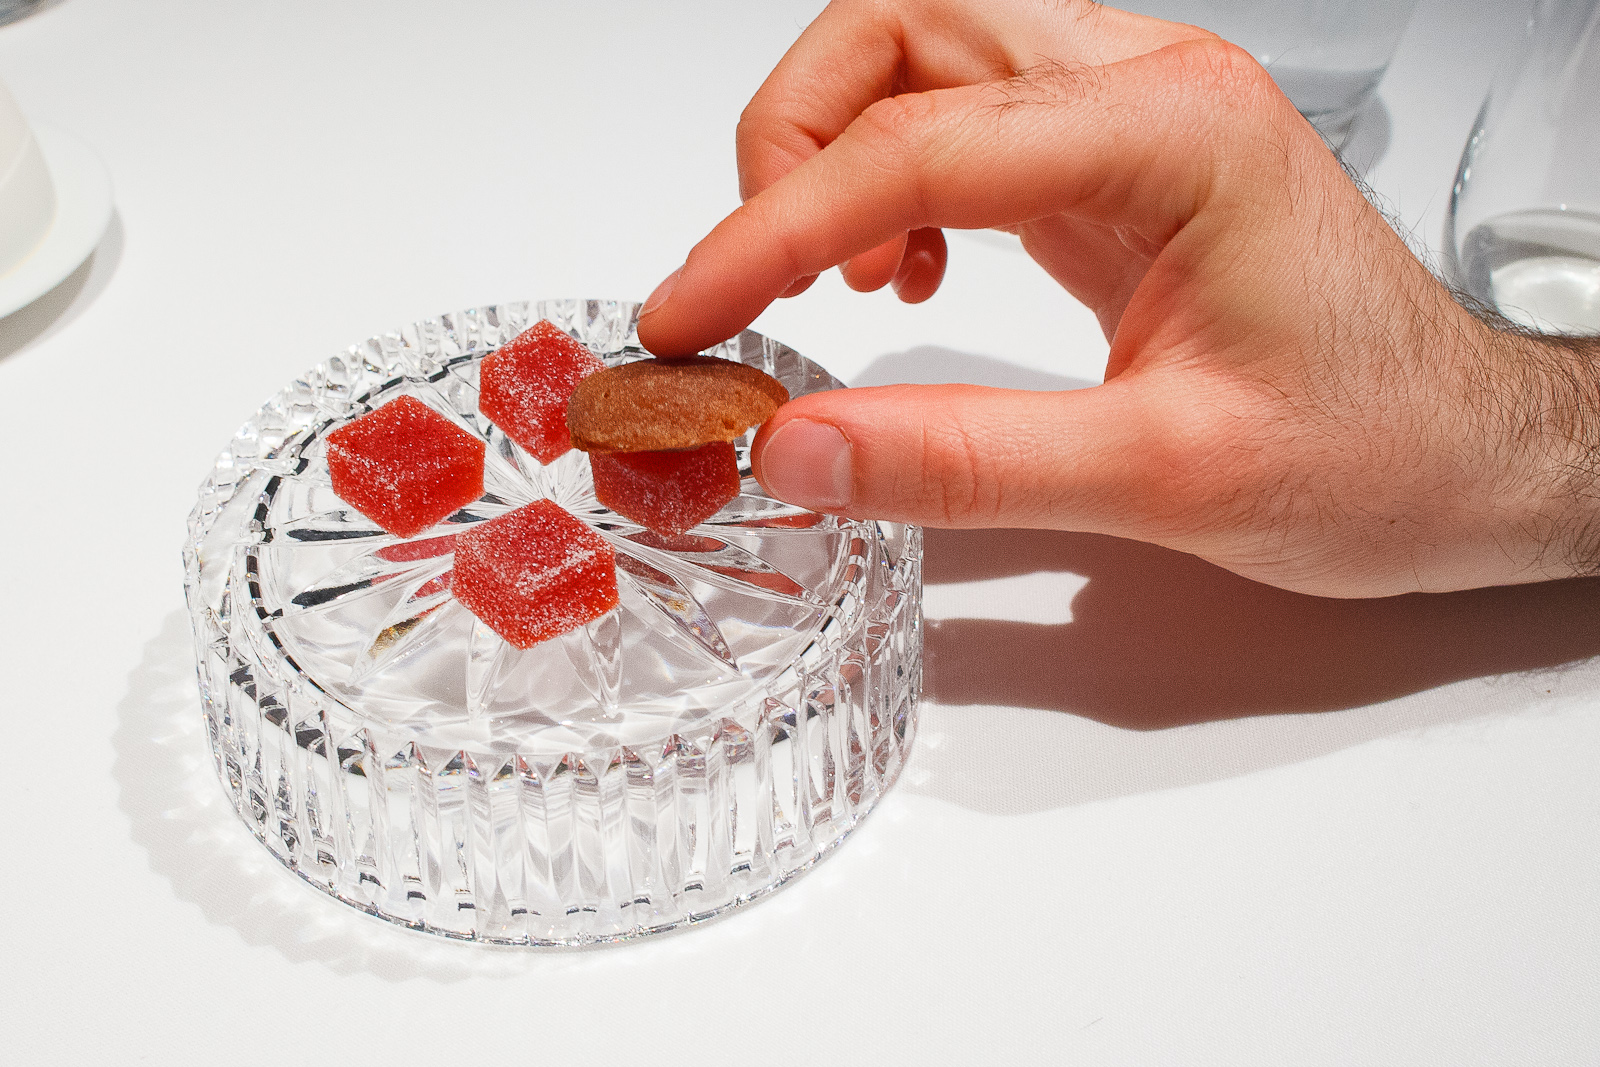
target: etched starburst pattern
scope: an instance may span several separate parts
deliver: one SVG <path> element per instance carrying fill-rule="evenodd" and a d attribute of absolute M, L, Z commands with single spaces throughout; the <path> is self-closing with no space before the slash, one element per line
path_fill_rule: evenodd
<path fill-rule="evenodd" d="M 448 936 L 518 944 L 577 944 L 617 940 L 700 920 L 760 896 L 809 866 L 848 833 L 897 775 L 912 741 L 920 673 L 920 530 L 820 516 L 769 499 L 749 475 L 747 438 L 737 443 L 744 491 L 714 518 L 681 537 L 659 537 L 596 502 L 581 452 L 541 466 L 478 413 L 477 376 L 480 359 L 541 317 L 555 321 L 611 364 L 643 357 L 634 330 L 638 306 L 621 302 L 551 301 L 476 309 L 427 321 L 354 347 L 293 383 L 242 427 L 201 489 L 184 557 L 208 732 L 221 777 L 245 823 L 287 866 L 331 894 L 379 917 Z M 550 498 L 591 526 L 616 549 L 620 607 L 586 626 L 523 651 L 506 644 L 449 595 L 455 533 L 539 498 Z M 484 497 L 409 540 L 387 535 L 332 494 L 325 463 L 326 433 L 402 394 L 417 398 L 487 443 Z M 794 351 L 749 331 L 708 353 L 762 367 L 797 395 L 840 384 Z"/>

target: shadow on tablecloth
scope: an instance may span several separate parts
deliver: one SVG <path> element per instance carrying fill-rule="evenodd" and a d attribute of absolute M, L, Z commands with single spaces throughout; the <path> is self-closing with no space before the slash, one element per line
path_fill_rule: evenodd
<path fill-rule="evenodd" d="M 1255 583 L 1182 553 L 1110 537 L 1042 531 L 929 531 L 924 580 L 931 584 L 1067 571 L 1087 579 L 1070 603 L 1070 622 L 1052 625 L 958 618 L 929 622 L 923 738 L 908 776 L 909 788 L 979 810 L 1001 813 L 1036 811 L 1226 778 L 1303 760 L 1394 734 L 1518 710 L 1549 694 L 1600 692 L 1600 578 L 1368 601 L 1307 597 Z M 961 771 L 975 752 L 1011 770 L 1005 784 Z"/>
<path fill-rule="evenodd" d="M 152 870 L 170 881 L 178 898 L 197 905 L 210 923 L 234 928 L 247 945 L 273 947 L 294 963 L 318 962 L 341 974 L 368 973 L 390 982 L 422 977 L 446 983 L 479 976 L 516 976 L 536 969 L 543 973 L 581 962 L 573 951 L 532 954 L 522 950 L 463 944 L 403 930 L 362 914 L 305 885 L 257 842 L 232 808 L 218 780 L 205 736 L 196 685 L 193 648 L 186 614 L 177 611 L 165 619 L 160 633 L 146 645 L 142 661 L 130 675 L 128 692 L 119 704 L 113 775 L 119 786 L 119 808 L 129 816 L 134 841 L 146 850 Z"/>
<path fill-rule="evenodd" d="M 120 265 L 126 240 L 120 212 L 114 209 L 107 229 L 93 253 L 60 283 L 30 303 L 8 315 L 0 316 L 0 362 L 31 347 L 65 328 L 95 301 L 107 287 Z"/>

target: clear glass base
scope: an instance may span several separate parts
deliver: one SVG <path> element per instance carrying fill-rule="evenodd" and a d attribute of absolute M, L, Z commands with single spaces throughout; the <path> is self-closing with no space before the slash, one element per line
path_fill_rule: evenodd
<path fill-rule="evenodd" d="M 1460 252 L 1460 272 L 1466 289 L 1477 298 L 1494 306 L 1510 320 L 1540 332 L 1585 335 L 1600 333 L 1600 217 L 1587 212 L 1537 209 L 1509 213 L 1481 222 L 1464 235 Z"/>
<path fill-rule="evenodd" d="M 466 310 L 367 341 L 294 382 L 243 426 L 201 489 L 184 556 L 208 731 L 218 771 L 242 819 L 284 864 L 332 895 L 379 917 L 445 936 L 511 944 L 574 945 L 623 939 L 706 919 L 779 886 L 838 844 L 896 777 L 912 742 L 921 663 L 920 529 L 817 515 L 768 498 L 749 474 L 749 436 L 737 443 L 743 493 L 709 521 L 679 538 L 660 538 L 597 503 L 581 452 L 542 466 L 477 413 L 477 370 L 483 357 L 539 318 L 552 319 L 613 364 L 644 357 L 634 331 L 638 306 L 618 301 L 550 301 Z M 449 596 L 454 533 L 540 498 L 553 499 L 612 543 L 618 559 L 619 608 L 580 629 L 522 651 L 508 645 Z M 388 536 L 333 495 L 324 458 L 326 433 L 402 394 L 419 399 L 487 443 L 485 496 L 415 538 Z M 749 331 L 709 353 L 761 367 L 798 395 L 841 384 L 788 348 Z"/>

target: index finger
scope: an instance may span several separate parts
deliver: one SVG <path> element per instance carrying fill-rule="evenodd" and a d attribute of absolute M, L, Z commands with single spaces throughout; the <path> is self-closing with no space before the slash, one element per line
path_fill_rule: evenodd
<path fill-rule="evenodd" d="M 952 0 L 834 0 L 802 34 L 759 89 L 742 114 L 736 135 L 741 197 L 747 201 L 832 142 L 873 103 L 893 96 L 1007 79 L 1043 61 L 1098 66 L 1159 49 L 1181 39 L 1210 35 L 1194 28 L 1102 7 L 1088 0 L 1044 4 L 1038 0 L 995 0 L 977 4 Z"/>
<path fill-rule="evenodd" d="M 1234 46 L 1208 41 L 1184 43 L 1090 71 L 1058 68 L 998 87 L 985 85 L 901 96 L 875 105 L 826 148 L 724 219 L 691 252 L 680 271 L 651 298 L 639 320 L 639 338 L 649 350 L 667 355 L 696 351 L 738 332 L 798 278 L 825 270 L 900 233 L 925 227 L 981 228 L 1021 222 L 1060 212 L 1101 222 L 1152 248 L 1162 248 L 1197 215 L 1202 203 L 1224 188 L 1234 197 L 1269 197 L 1292 185 L 1287 176 L 1258 173 L 1262 166 L 1288 166 L 1243 144 L 1287 117 L 1289 106 L 1258 65 Z M 1223 232 L 1211 236 L 1224 245 L 1250 236 Z"/>

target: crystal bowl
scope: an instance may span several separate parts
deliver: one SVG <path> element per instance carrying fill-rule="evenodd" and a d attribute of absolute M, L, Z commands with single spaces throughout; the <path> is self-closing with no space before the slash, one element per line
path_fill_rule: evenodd
<path fill-rule="evenodd" d="M 551 319 L 611 365 L 646 357 L 635 336 L 636 303 L 555 299 L 480 308 L 427 320 L 353 347 L 287 386 L 240 429 L 201 488 L 183 556 L 206 723 L 218 773 L 239 814 L 264 846 L 308 882 L 367 913 L 419 930 L 460 939 L 518 945 L 577 945 L 621 940 L 707 919 L 766 894 L 817 862 L 861 820 L 896 777 L 912 745 L 921 672 L 920 529 L 819 515 L 769 498 L 749 473 L 750 434 L 737 442 L 742 494 L 705 523 L 678 537 L 659 537 L 596 502 L 582 452 L 541 465 L 478 413 L 477 384 L 480 360 L 539 318 Z M 619 608 L 581 628 L 521 651 L 505 643 L 449 595 L 453 534 L 542 497 L 553 500 L 601 534 L 617 551 Z M 326 434 L 401 394 L 416 397 L 487 443 L 484 497 L 412 539 L 388 535 L 333 495 L 326 464 Z M 788 347 L 748 330 L 707 353 L 760 367 L 796 395 L 842 385 Z"/>

